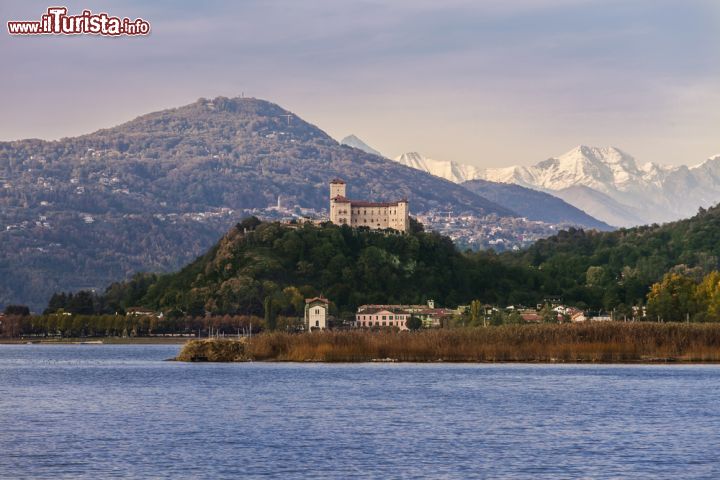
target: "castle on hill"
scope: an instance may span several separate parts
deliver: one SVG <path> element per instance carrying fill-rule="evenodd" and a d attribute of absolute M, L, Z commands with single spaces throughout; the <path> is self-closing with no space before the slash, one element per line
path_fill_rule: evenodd
<path fill-rule="evenodd" d="M 348 225 L 352 227 L 368 227 L 372 229 L 392 229 L 406 233 L 409 229 L 409 202 L 405 199 L 393 202 L 374 202 L 351 200 L 346 197 L 346 183 L 340 179 L 335 179 L 330 182 L 330 221 L 337 225 Z"/>

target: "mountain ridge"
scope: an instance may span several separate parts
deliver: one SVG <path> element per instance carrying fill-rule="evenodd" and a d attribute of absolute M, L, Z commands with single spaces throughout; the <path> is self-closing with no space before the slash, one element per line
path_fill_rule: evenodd
<path fill-rule="evenodd" d="M 715 155 L 694 166 L 666 166 L 651 162 L 640 164 L 630 155 L 616 147 L 593 147 L 581 145 L 561 155 L 541 161 L 531 166 L 515 166 L 496 168 L 482 168 L 445 161 L 427 159 L 416 153 L 402 155 L 394 159 L 399 162 L 457 182 L 478 179 L 514 184 L 546 192 L 563 199 L 583 211 L 609 224 L 626 227 L 647 223 L 661 223 L 687 217 L 695 213 L 699 207 L 707 208 L 720 201 L 720 155 Z M 581 186 L 592 189 L 596 194 L 576 189 Z"/>

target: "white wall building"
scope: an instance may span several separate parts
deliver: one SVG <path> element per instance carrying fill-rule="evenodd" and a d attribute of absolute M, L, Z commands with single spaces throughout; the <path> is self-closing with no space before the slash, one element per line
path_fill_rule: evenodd
<path fill-rule="evenodd" d="M 320 330 L 328 329 L 328 317 L 329 301 L 322 297 L 316 297 L 305 300 L 305 326 L 307 331 Z"/>

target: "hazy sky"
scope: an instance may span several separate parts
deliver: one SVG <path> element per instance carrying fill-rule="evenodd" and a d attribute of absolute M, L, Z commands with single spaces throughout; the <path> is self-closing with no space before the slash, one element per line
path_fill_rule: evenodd
<path fill-rule="evenodd" d="M 328 0 L 44 2 L 0 0 L 3 33 L 0 37 L 0 140 L 36 137 L 51 139 L 85 133 L 118 124 L 147 112 L 190 103 L 201 97 L 246 95 L 272 100 L 339 139 L 352 132 L 389 157 L 415 150 L 432 157 L 485 166 L 535 163 L 581 144 L 618 146 L 642 161 L 695 164 L 720 151 L 720 0 L 459 0 L 355 1 Z M 76 14 L 85 8 L 131 18 L 142 17 L 152 24 L 152 35 L 143 38 L 74 36 L 9 37 L 4 23 L 8 20 L 37 20 L 47 7 L 60 3 Z"/>

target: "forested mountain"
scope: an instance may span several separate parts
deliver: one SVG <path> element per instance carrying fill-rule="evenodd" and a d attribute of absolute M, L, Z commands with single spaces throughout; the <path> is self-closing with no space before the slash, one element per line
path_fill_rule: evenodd
<path fill-rule="evenodd" d="M 611 230 L 611 226 L 594 218 L 581 210 L 555 196 L 539 191 L 513 184 L 493 182 L 477 179 L 465 182 L 460 185 L 479 195 L 503 206 L 531 220 L 535 220 L 557 224 L 572 224 L 592 229 Z"/>
<path fill-rule="evenodd" d="M 244 214 L 240 210 L 274 205 L 281 193 L 285 201 L 316 209 L 327 208 L 329 179 L 340 176 L 348 181 L 350 196 L 387 200 L 408 197 L 412 212 L 436 209 L 505 216 L 515 214 L 452 183 L 353 148 L 342 146 L 316 127 L 272 103 L 252 98 L 221 98 L 201 99 L 190 105 L 148 114 L 119 126 L 78 137 L 53 141 L 31 140 L 0 142 L 0 304 L 25 303 L 36 309 L 43 307 L 52 291 L 102 287 L 139 271 L 166 271 L 178 268 L 206 250 Z"/>

